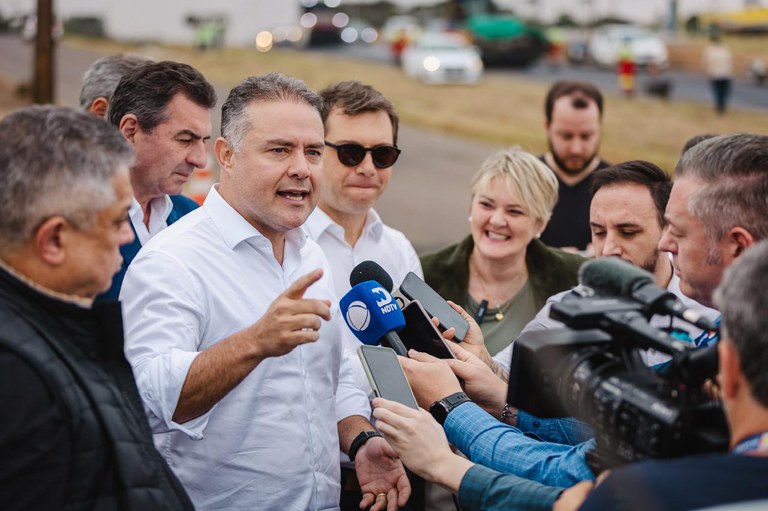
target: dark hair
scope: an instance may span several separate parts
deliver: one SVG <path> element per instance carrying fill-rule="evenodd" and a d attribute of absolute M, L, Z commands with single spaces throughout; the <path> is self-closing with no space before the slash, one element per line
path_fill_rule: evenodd
<path fill-rule="evenodd" d="M 686 141 L 681 152 L 681 156 L 683 154 L 693 147 L 701 142 L 702 142 L 718 135 L 712 134 L 699 134 L 693 136 Z"/>
<path fill-rule="evenodd" d="M 715 304 L 722 313 L 725 336 L 735 346 L 739 356 L 740 368 L 749 385 L 752 397 L 764 406 L 768 406 L 768 373 L 765 369 L 768 364 L 768 301 L 768 295 L 765 291 L 768 281 L 768 242 L 763 241 L 752 246 L 739 256 L 725 272 L 721 283 L 714 295 Z"/>
<path fill-rule="evenodd" d="M 252 103 L 259 102 L 293 101 L 299 103 L 304 103 L 317 110 L 320 116 L 322 101 L 315 91 L 311 89 L 302 80 L 280 73 L 273 72 L 262 75 L 247 77 L 231 90 L 222 107 L 221 133 L 236 152 L 240 152 L 246 132 L 251 128 L 245 108 Z"/>
<path fill-rule="evenodd" d="M 324 125 L 330 113 L 336 107 L 340 107 L 345 115 L 354 116 L 359 114 L 383 111 L 387 114 L 391 122 L 393 131 L 393 144 L 397 145 L 398 129 L 399 121 L 393 105 L 383 94 L 371 86 L 355 80 L 356 81 L 345 81 L 330 85 L 319 92 L 323 102 L 321 114 Z"/>
<path fill-rule="evenodd" d="M 768 239 L 768 150 L 768 136 L 752 134 L 731 134 L 709 138 L 692 147 L 681 156 L 675 171 L 677 178 L 691 177 L 705 184 L 692 197 L 688 207 L 690 212 L 702 222 L 711 240 L 717 242 L 733 227 L 738 226 L 747 230 L 757 239 Z"/>
<path fill-rule="evenodd" d="M 614 165 L 594 171 L 591 177 L 590 192 L 593 196 L 600 189 L 605 186 L 617 185 L 629 183 L 638 184 L 647 187 L 656 207 L 659 224 L 662 228 L 665 224 L 664 214 L 672 186 L 671 178 L 666 172 L 654 164 L 646 161 L 635 160 Z"/>
<path fill-rule="evenodd" d="M 107 119 L 112 124 L 118 127 L 124 115 L 131 113 L 136 115 L 140 128 L 145 131 L 149 131 L 167 119 L 166 106 L 179 92 L 199 106 L 210 109 L 215 106 L 217 98 L 214 88 L 199 71 L 186 64 L 170 61 L 162 61 L 141 66 L 133 72 L 123 76 L 115 89 L 109 106 Z"/>
<path fill-rule="evenodd" d="M 602 118 L 603 112 L 603 97 L 599 89 L 590 83 L 579 81 L 557 81 L 548 91 L 545 102 L 545 115 L 548 123 L 552 123 L 552 115 L 555 102 L 562 97 L 567 96 L 572 96 L 572 106 L 577 109 L 587 109 L 591 100 L 597 105 L 600 118 Z"/>

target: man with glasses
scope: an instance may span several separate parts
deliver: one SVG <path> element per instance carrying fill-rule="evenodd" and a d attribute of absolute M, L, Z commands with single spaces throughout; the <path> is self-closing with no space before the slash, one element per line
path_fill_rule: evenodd
<path fill-rule="evenodd" d="M 397 286 L 410 270 L 422 276 L 421 264 L 412 245 L 402 233 L 384 224 L 373 207 L 387 186 L 400 151 L 397 147 L 398 117 L 391 102 L 375 89 L 358 81 L 347 81 L 331 85 L 320 92 L 323 102 L 322 114 L 325 130 L 325 150 L 319 180 L 321 185 L 318 206 L 307 221 L 306 226 L 310 235 L 321 247 L 331 263 L 336 292 L 340 297 L 350 289 L 349 276 L 353 268 L 362 261 L 371 260 L 378 262 L 392 277 Z"/>
<path fill-rule="evenodd" d="M 322 172 L 318 172 L 319 190 L 319 203 L 305 224 L 308 234 L 319 244 L 329 261 L 336 294 L 341 297 L 350 289 L 349 278 L 352 269 L 361 261 L 372 260 L 385 268 L 397 286 L 410 270 L 423 277 L 419 259 L 412 245 L 402 233 L 384 224 L 372 206 L 385 190 L 401 151 L 397 146 L 398 117 L 391 102 L 375 89 L 358 81 L 345 81 L 328 86 L 319 93 L 324 102 L 321 112 L 325 130 L 325 149 L 322 162 Z M 356 509 L 361 499 L 355 473 L 350 464 L 342 465 L 342 509 Z M 349 352 L 356 381 L 361 388 L 370 388 L 355 351 L 360 342 L 344 327 L 342 337 Z"/>

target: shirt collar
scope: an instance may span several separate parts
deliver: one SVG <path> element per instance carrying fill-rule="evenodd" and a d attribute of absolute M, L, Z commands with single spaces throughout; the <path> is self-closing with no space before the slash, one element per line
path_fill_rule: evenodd
<path fill-rule="evenodd" d="M 320 207 L 316 207 L 312 214 L 308 218 L 304 226 L 313 239 L 319 239 L 325 231 L 333 232 L 333 225 L 337 228 L 336 232 L 343 240 L 343 229 L 326 213 Z M 374 241 L 379 242 L 383 234 L 383 223 L 378 213 L 372 208 L 368 210 L 363 230 L 362 236 L 369 234 L 373 237 Z"/>
<path fill-rule="evenodd" d="M 165 194 L 161 197 L 156 197 L 150 201 L 150 207 L 151 215 L 159 215 L 167 224 L 167 220 L 173 208 L 173 203 L 169 195 Z M 144 213 L 142 208 L 134 196 L 129 209 L 129 216 L 134 224 L 135 225 L 144 222 Z"/>
<path fill-rule="evenodd" d="M 271 242 L 230 205 L 218 192 L 218 185 L 214 185 L 210 190 L 202 206 L 206 211 L 220 232 L 224 241 L 228 248 L 233 249 L 242 242 L 247 241 L 254 246 L 262 246 L 271 248 Z M 309 234 L 301 227 L 300 227 L 286 232 L 286 243 L 294 243 L 298 249 L 302 249 Z"/>

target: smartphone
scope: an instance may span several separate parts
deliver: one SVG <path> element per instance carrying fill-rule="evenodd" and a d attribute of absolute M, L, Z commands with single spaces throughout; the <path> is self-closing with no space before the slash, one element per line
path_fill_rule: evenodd
<path fill-rule="evenodd" d="M 427 353 L 435 357 L 443 359 L 454 358 L 456 357 L 439 331 L 432 322 L 428 314 L 418 300 L 413 300 L 402 311 L 405 318 L 405 326 L 398 333 L 399 338 L 407 348 Z"/>
<path fill-rule="evenodd" d="M 415 409 L 419 408 L 410 386 L 397 357 L 395 351 L 390 348 L 376 346 L 360 345 L 357 351 L 370 384 L 376 396 L 395 401 Z"/>
<path fill-rule="evenodd" d="M 467 333 L 469 326 L 468 322 L 457 312 L 435 291 L 413 272 L 409 272 L 406 276 L 399 288 L 399 292 L 408 300 L 418 300 L 426 311 L 432 317 L 437 317 L 440 322 L 440 328 L 444 330 L 453 327 L 455 331 L 454 339 L 458 342 L 463 341 Z"/>

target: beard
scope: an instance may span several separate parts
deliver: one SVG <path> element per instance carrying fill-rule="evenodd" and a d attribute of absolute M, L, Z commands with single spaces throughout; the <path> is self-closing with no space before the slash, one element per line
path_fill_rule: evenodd
<path fill-rule="evenodd" d="M 654 275 L 659 261 L 660 252 L 657 248 L 654 253 L 643 261 L 636 265 L 642 269 Z"/>
<path fill-rule="evenodd" d="M 553 159 L 559 168 L 561 170 L 566 174 L 573 176 L 581 174 L 591 163 L 597 155 L 599 149 L 599 145 L 594 152 L 586 158 L 578 168 L 569 167 L 567 163 L 557 154 L 549 138 L 547 142 L 548 143 L 549 151 Z"/>

